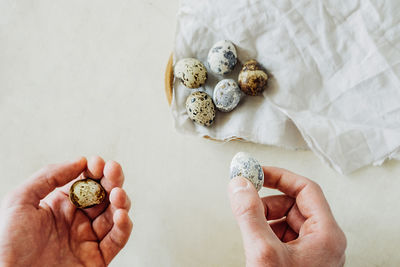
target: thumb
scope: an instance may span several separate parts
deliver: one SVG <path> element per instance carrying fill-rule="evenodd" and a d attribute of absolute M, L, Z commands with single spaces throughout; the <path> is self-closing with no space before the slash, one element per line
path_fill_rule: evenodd
<path fill-rule="evenodd" d="M 228 190 L 232 211 L 235 216 L 242 234 L 245 250 L 250 248 L 259 243 L 272 245 L 279 241 L 275 235 L 267 222 L 263 204 L 254 186 L 246 179 L 242 177 L 236 177 L 231 180 Z"/>
<path fill-rule="evenodd" d="M 87 165 L 87 161 L 85 157 L 81 157 L 76 160 L 58 164 L 49 165 L 43 168 L 36 173 L 25 183 L 15 192 L 16 202 L 23 204 L 31 204 L 35 206 L 39 206 L 40 200 L 44 198 L 55 189 L 64 185 L 76 178 L 85 170 Z"/>

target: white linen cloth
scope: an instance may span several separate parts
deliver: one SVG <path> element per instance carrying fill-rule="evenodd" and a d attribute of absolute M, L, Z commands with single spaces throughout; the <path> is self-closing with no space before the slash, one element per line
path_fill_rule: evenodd
<path fill-rule="evenodd" d="M 186 97 L 192 92 L 175 80 L 172 111 L 178 131 L 224 140 L 239 137 L 249 141 L 295 149 L 308 147 L 333 168 L 342 173 L 348 173 L 369 164 L 381 164 L 386 158 L 399 158 L 400 140 L 400 1 L 394 0 L 348 0 L 344 1 L 330 0 L 321 1 L 305 0 L 294 1 L 284 0 L 201 0 L 182 0 L 179 9 L 173 62 L 188 57 L 195 57 L 205 63 L 209 49 L 216 42 L 223 39 L 230 40 L 236 45 L 240 62 L 255 58 L 268 70 L 270 77 L 268 89 L 259 97 L 246 96 L 235 110 L 230 113 L 218 113 L 215 124 L 209 128 L 193 124 L 186 115 L 185 106 Z M 210 73 L 204 89 L 211 94 L 214 86 L 221 78 Z M 237 66 L 234 73 L 227 77 L 236 79 L 241 66 Z"/>

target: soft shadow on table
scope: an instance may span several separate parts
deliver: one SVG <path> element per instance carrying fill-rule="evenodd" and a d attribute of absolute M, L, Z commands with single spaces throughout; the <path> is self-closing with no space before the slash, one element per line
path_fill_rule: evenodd
<path fill-rule="evenodd" d="M 171 263 L 181 266 L 226 266 L 239 267 L 244 266 L 244 252 L 240 232 L 233 217 L 229 220 L 226 216 L 222 215 L 223 218 L 218 218 L 219 214 L 212 216 L 204 214 L 208 219 L 201 224 L 192 224 L 193 229 L 191 233 L 185 234 L 185 232 L 173 231 L 177 233 L 174 239 L 165 240 L 165 245 L 170 251 Z"/>

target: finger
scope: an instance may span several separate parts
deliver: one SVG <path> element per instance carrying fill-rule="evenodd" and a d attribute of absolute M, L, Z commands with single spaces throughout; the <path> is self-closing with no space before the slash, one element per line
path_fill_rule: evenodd
<path fill-rule="evenodd" d="M 106 190 L 107 192 L 111 192 L 111 190 L 115 187 L 122 187 L 124 182 L 124 176 L 122 168 L 120 164 L 116 162 L 111 160 L 112 161 L 109 161 L 105 164 L 103 174 L 104 172 L 104 178 L 100 180 L 102 185 Z"/>
<path fill-rule="evenodd" d="M 124 209 L 119 209 L 114 212 L 113 220 L 114 224 L 111 230 L 104 238 L 100 243 L 100 249 L 104 258 L 105 263 L 108 265 L 111 261 L 125 245 L 128 240 L 132 230 L 132 222 L 129 217 L 127 211 Z"/>
<path fill-rule="evenodd" d="M 117 187 L 115 189 L 114 187 L 110 194 L 110 199 L 111 205 L 118 209 L 124 209 L 128 211 L 130 210 L 131 205 L 131 201 L 124 189 Z"/>
<path fill-rule="evenodd" d="M 289 226 L 288 225 L 285 220 L 278 220 L 280 221 L 276 221 L 269 223 L 269 224 L 271 228 L 277 237 L 278 239 L 282 240 L 283 237 Z"/>
<path fill-rule="evenodd" d="M 98 216 L 93 222 L 93 228 L 99 240 L 102 240 L 106 234 L 110 231 L 113 225 L 113 216 L 115 211 L 119 209 L 123 209 L 129 211 L 131 206 L 131 202 L 129 198 L 124 190 L 120 188 L 114 188 L 110 194 L 110 204 L 107 208 L 107 210 Z"/>
<path fill-rule="evenodd" d="M 268 196 L 261 199 L 263 203 L 267 220 L 274 220 L 279 219 L 287 215 L 290 210 L 296 201 L 292 198 L 288 196 L 284 195 L 275 195 L 273 196 Z"/>
<path fill-rule="evenodd" d="M 76 178 L 69 182 L 63 186 L 57 189 L 58 190 L 65 194 L 67 196 L 69 196 L 70 191 L 71 187 L 76 181 L 80 180 L 85 179 L 85 175 L 83 174 L 87 171 L 86 170 L 82 173 Z"/>
<path fill-rule="evenodd" d="M 122 168 L 117 162 L 113 161 L 108 161 L 104 166 L 103 172 L 104 176 L 100 181 L 101 184 L 106 191 L 108 196 L 114 187 L 122 187 L 124 181 L 124 177 L 123 173 Z M 106 201 L 94 207 L 84 210 L 88 217 L 93 220 L 103 212 L 104 212 L 109 204 L 109 195 Z M 101 162 L 97 161 L 97 163 L 99 166 Z"/>
<path fill-rule="evenodd" d="M 105 164 L 104 160 L 100 157 L 98 156 L 94 156 L 88 159 L 87 168 L 79 177 L 73 180 L 67 184 L 60 188 L 61 191 L 68 195 L 72 184 L 78 180 L 87 178 L 91 178 L 97 180 L 101 179 L 103 176 L 103 172 Z"/>
<path fill-rule="evenodd" d="M 42 169 L 36 173 L 31 178 L 16 191 L 16 195 L 18 195 L 17 202 L 25 204 L 31 204 L 37 207 L 42 199 L 44 198 L 55 189 L 62 186 L 66 184 L 72 180 L 78 177 L 86 168 L 87 163 L 86 158 L 80 157 L 79 159 L 72 161 L 59 164 L 50 165 Z"/>
<path fill-rule="evenodd" d="M 333 218 L 330 208 L 326 200 L 320 187 L 314 182 L 306 178 L 286 170 L 274 167 L 263 167 L 265 177 L 264 182 L 264 186 L 275 189 L 277 189 L 289 196 L 296 199 L 296 202 L 301 213 L 306 219 L 310 217 L 314 216 L 322 220 Z"/>
<path fill-rule="evenodd" d="M 298 236 L 298 234 L 294 232 L 288 224 L 286 220 L 280 220 L 278 221 L 277 221 L 270 223 L 271 228 L 279 239 L 283 242 L 289 242 L 295 240 Z"/>
<path fill-rule="evenodd" d="M 246 179 L 242 177 L 237 177 L 232 179 L 229 185 L 229 194 L 232 210 L 235 216 L 242 234 L 242 236 L 245 248 L 254 246 L 254 243 L 263 242 L 275 244 L 278 240 L 269 226 L 266 219 L 262 202 L 254 186 Z"/>
<path fill-rule="evenodd" d="M 76 239 L 72 241 L 77 241 L 80 243 L 87 241 L 97 241 L 96 237 L 91 228 L 91 226 L 90 222 L 87 218 L 84 213 L 83 213 L 79 210 L 77 210 L 74 215 L 70 228 L 68 230 L 70 231 L 70 235 L 69 235 L 71 239 Z M 60 229 L 65 228 L 65 224 L 64 227 L 60 227 Z M 62 223 L 64 222 L 60 222 L 58 223 Z"/>
<path fill-rule="evenodd" d="M 93 156 L 95 157 L 91 157 L 88 161 L 88 166 L 86 171 L 85 172 L 85 177 L 88 177 L 94 179 L 101 179 L 103 176 L 103 171 L 105 166 L 105 162 L 104 161 L 101 157 L 97 156 Z"/>
<path fill-rule="evenodd" d="M 298 238 L 299 235 L 289 226 L 282 238 L 281 240 L 286 243 L 294 240 Z"/>
<path fill-rule="evenodd" d="M 304 223 L 306 219 L 303 216 L 300 212 L 296 203 L 289 211 L 286 217 L 286 220 L 289 226 L 297 233 L 299 233 L 301 227 Z"/>

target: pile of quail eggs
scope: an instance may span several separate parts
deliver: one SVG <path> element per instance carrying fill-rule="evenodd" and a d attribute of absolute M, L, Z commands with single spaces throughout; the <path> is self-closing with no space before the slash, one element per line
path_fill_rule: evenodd
<path fill-rule="evenodd" d="M 212 98 L 205 92 L 196 90 L 188 96 L 186 103 L 186 110 L 189 118 L 198 124 L 205 126 L 210 126 L 215 121 L 216 109 L 222 112 L 229 112 L 235 109 L 244 95 L 256 96 L 262 93 L 267 85 L 268 76 L 259 63 L 255 60 L 250 60 L 244 64 L 238 78 L 238 82 L 232 79 L 224 79 L 218 82 L 214 89 Z M 224 40 L 218 42 L 210 49 L 207 60 L 208 66 L 211 71 L 218 75 L 225 75 L 231 73 L 238 62 L 237 50 L 231 41 Z M 189 89 L 196 89 L 201 88 L 205 84 L 208 77 L 207 69 L 202 62 L 194 58 L 186 58 L 177 62 L 174 69 L 174 76 L 178 79 Z"/>

